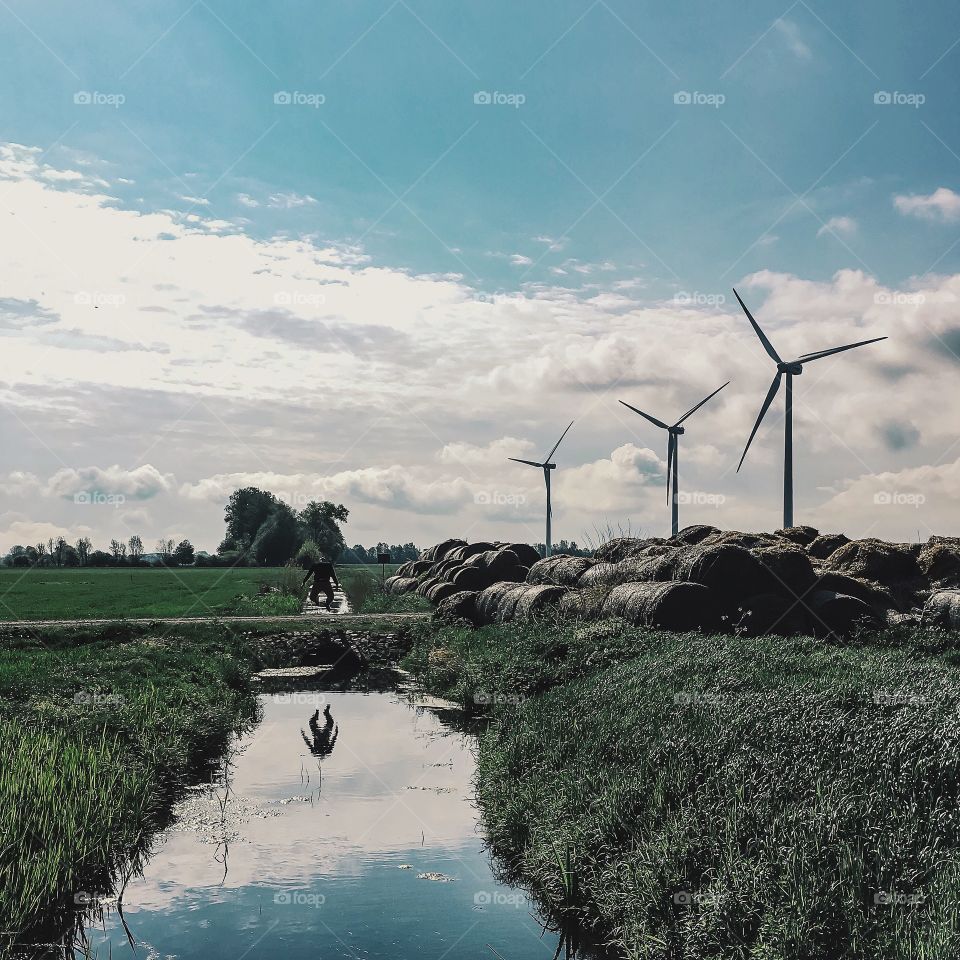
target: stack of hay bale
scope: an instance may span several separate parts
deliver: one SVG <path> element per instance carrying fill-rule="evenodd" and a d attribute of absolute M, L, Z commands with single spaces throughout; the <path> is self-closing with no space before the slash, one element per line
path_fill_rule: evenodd
<path fill-rule="evenodd" d="M 387 583 L 392 592 L 416 591 L 438 605 L 438 617 L 465 619 L 478 625 L 528 619 L 550 609 L 562 616 L 590 619 L 620 617 L 638 625 L 681 630 L 731 631 L 746 634 L 849 636 L 857 627 L 875 629 L 887 624 L 922 622 L 960 629 L 960 539 L 932 537 L 926 545 L 889 543 L 874 539 L 852 541 L 841 534 L 822 534 L 810 527 L 795 527 L 770 533 L 744 533 L 700 525 L 684 528 L 673 538 L 616 538 L 602 545 L 591 558 L 557 555 L 541 560 L 530 545 L 447 541 L 424 552 L 421 559 L 405 565 Z"/>

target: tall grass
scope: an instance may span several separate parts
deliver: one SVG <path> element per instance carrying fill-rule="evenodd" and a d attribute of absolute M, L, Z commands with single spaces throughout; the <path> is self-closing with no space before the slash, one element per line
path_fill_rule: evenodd
<path fill-rule="evenodd" d="M 195 635 L 189 643 L 174 639 L 145 639 L 119 643 L 94 640 L 71 648 L 0 650 L 0 825 L 0 928 L 19 932 L 23 942 L 55 941 L 71 932 L 80 910 L 110 891 L 117 881 L 137 869 L 153 832 L 163 826 L 171 804 L 187 782 L 201 772 L 204 760 L 222 749 L 231 733 L 252 717 L 254 705 L 240 642 L 212 633 Z"/>
<path fill-rule="evenodd" d="M 477 791 L 491 848 L 547 902 L 569 915 L 571 891 L 583 923 L 633 958 L 788 958 L 906 960 L 959 957 L 960 851 L 960 678 L 954 653 L 932 654 L 904 647 L 830 648 L 808 640 L 752 639 L 644 632 L 611 623 L 581 629 L 544 624 L 473 632 L 422 628 L 411 664 L 430 678 L 430 649 L 447 649 L 462 666 L 457 676 L 443 678 L 447 691 L 469 703 L 479 689 L 495 720 L 479 744 Z"/>

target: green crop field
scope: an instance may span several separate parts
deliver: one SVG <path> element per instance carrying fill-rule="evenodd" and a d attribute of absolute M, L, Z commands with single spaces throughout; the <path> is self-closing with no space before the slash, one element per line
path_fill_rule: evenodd
<path fill-rule="evenodd" d="M 237 597 L 257 595 L 260 583 L 280 584 L 283 568 L 89 568 L 0 569 L 0 621 L 61 619 L 66 620 L 159 617 L 199 617 L 229 614 L 237 610 Z M 380 583 L 380 567 L 346 566 L 337 568 L 344 587 L 349 596 L 370 593 L 364 586 Z M 396 566 L 387 567 L 388 576 Z"/>

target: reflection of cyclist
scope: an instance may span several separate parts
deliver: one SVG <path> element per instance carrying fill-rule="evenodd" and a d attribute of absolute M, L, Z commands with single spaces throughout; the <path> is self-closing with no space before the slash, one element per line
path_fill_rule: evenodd
<path fill-rule="evenodd" d="M 332 717 L 329 703 L 323 710 L 325 722 L 322 728 L 319 723 L 320 710 L 316 710 L 310 719 L 309 725 L 313 740 L 308 739 L 305 731 L 301 730 L 301 734 L 305 743 L 312 754 L 322 759 L 328 756 L 332 753 L 339 733 L 339 729 Z"/>
<path fill-rule="evenodd" d="M 326 595 L 326 609 L 331 612 L 334 598 L 334 592 L 331 580 L 339 588 L 341 586 L 332 563 L 321 555 L 318 561 L 308 567 L 302 585 L 313 575 L 314 580 L 309 594 L 311 602 L 319 606 L 319 594 L 322 590 Z"/>

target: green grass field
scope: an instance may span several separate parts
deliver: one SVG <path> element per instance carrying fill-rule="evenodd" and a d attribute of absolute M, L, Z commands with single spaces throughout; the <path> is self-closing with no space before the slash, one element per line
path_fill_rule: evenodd
<path fill-rule="evenodd" d="M 178 569 L 54 568 L 0 569 L 0 621 L 196 617 L 225 615 L 235 611 L 237 596 L 255 596 L 261 583 L 279 583 L 283 568 L 182 568 Z M 368 597 L 380 579 L 380 568 L 344 565 L 338 568 L 342 583 L 357 609 L 360 596 Z M 396 565 L 387 567 L 388 577 Z"/>

